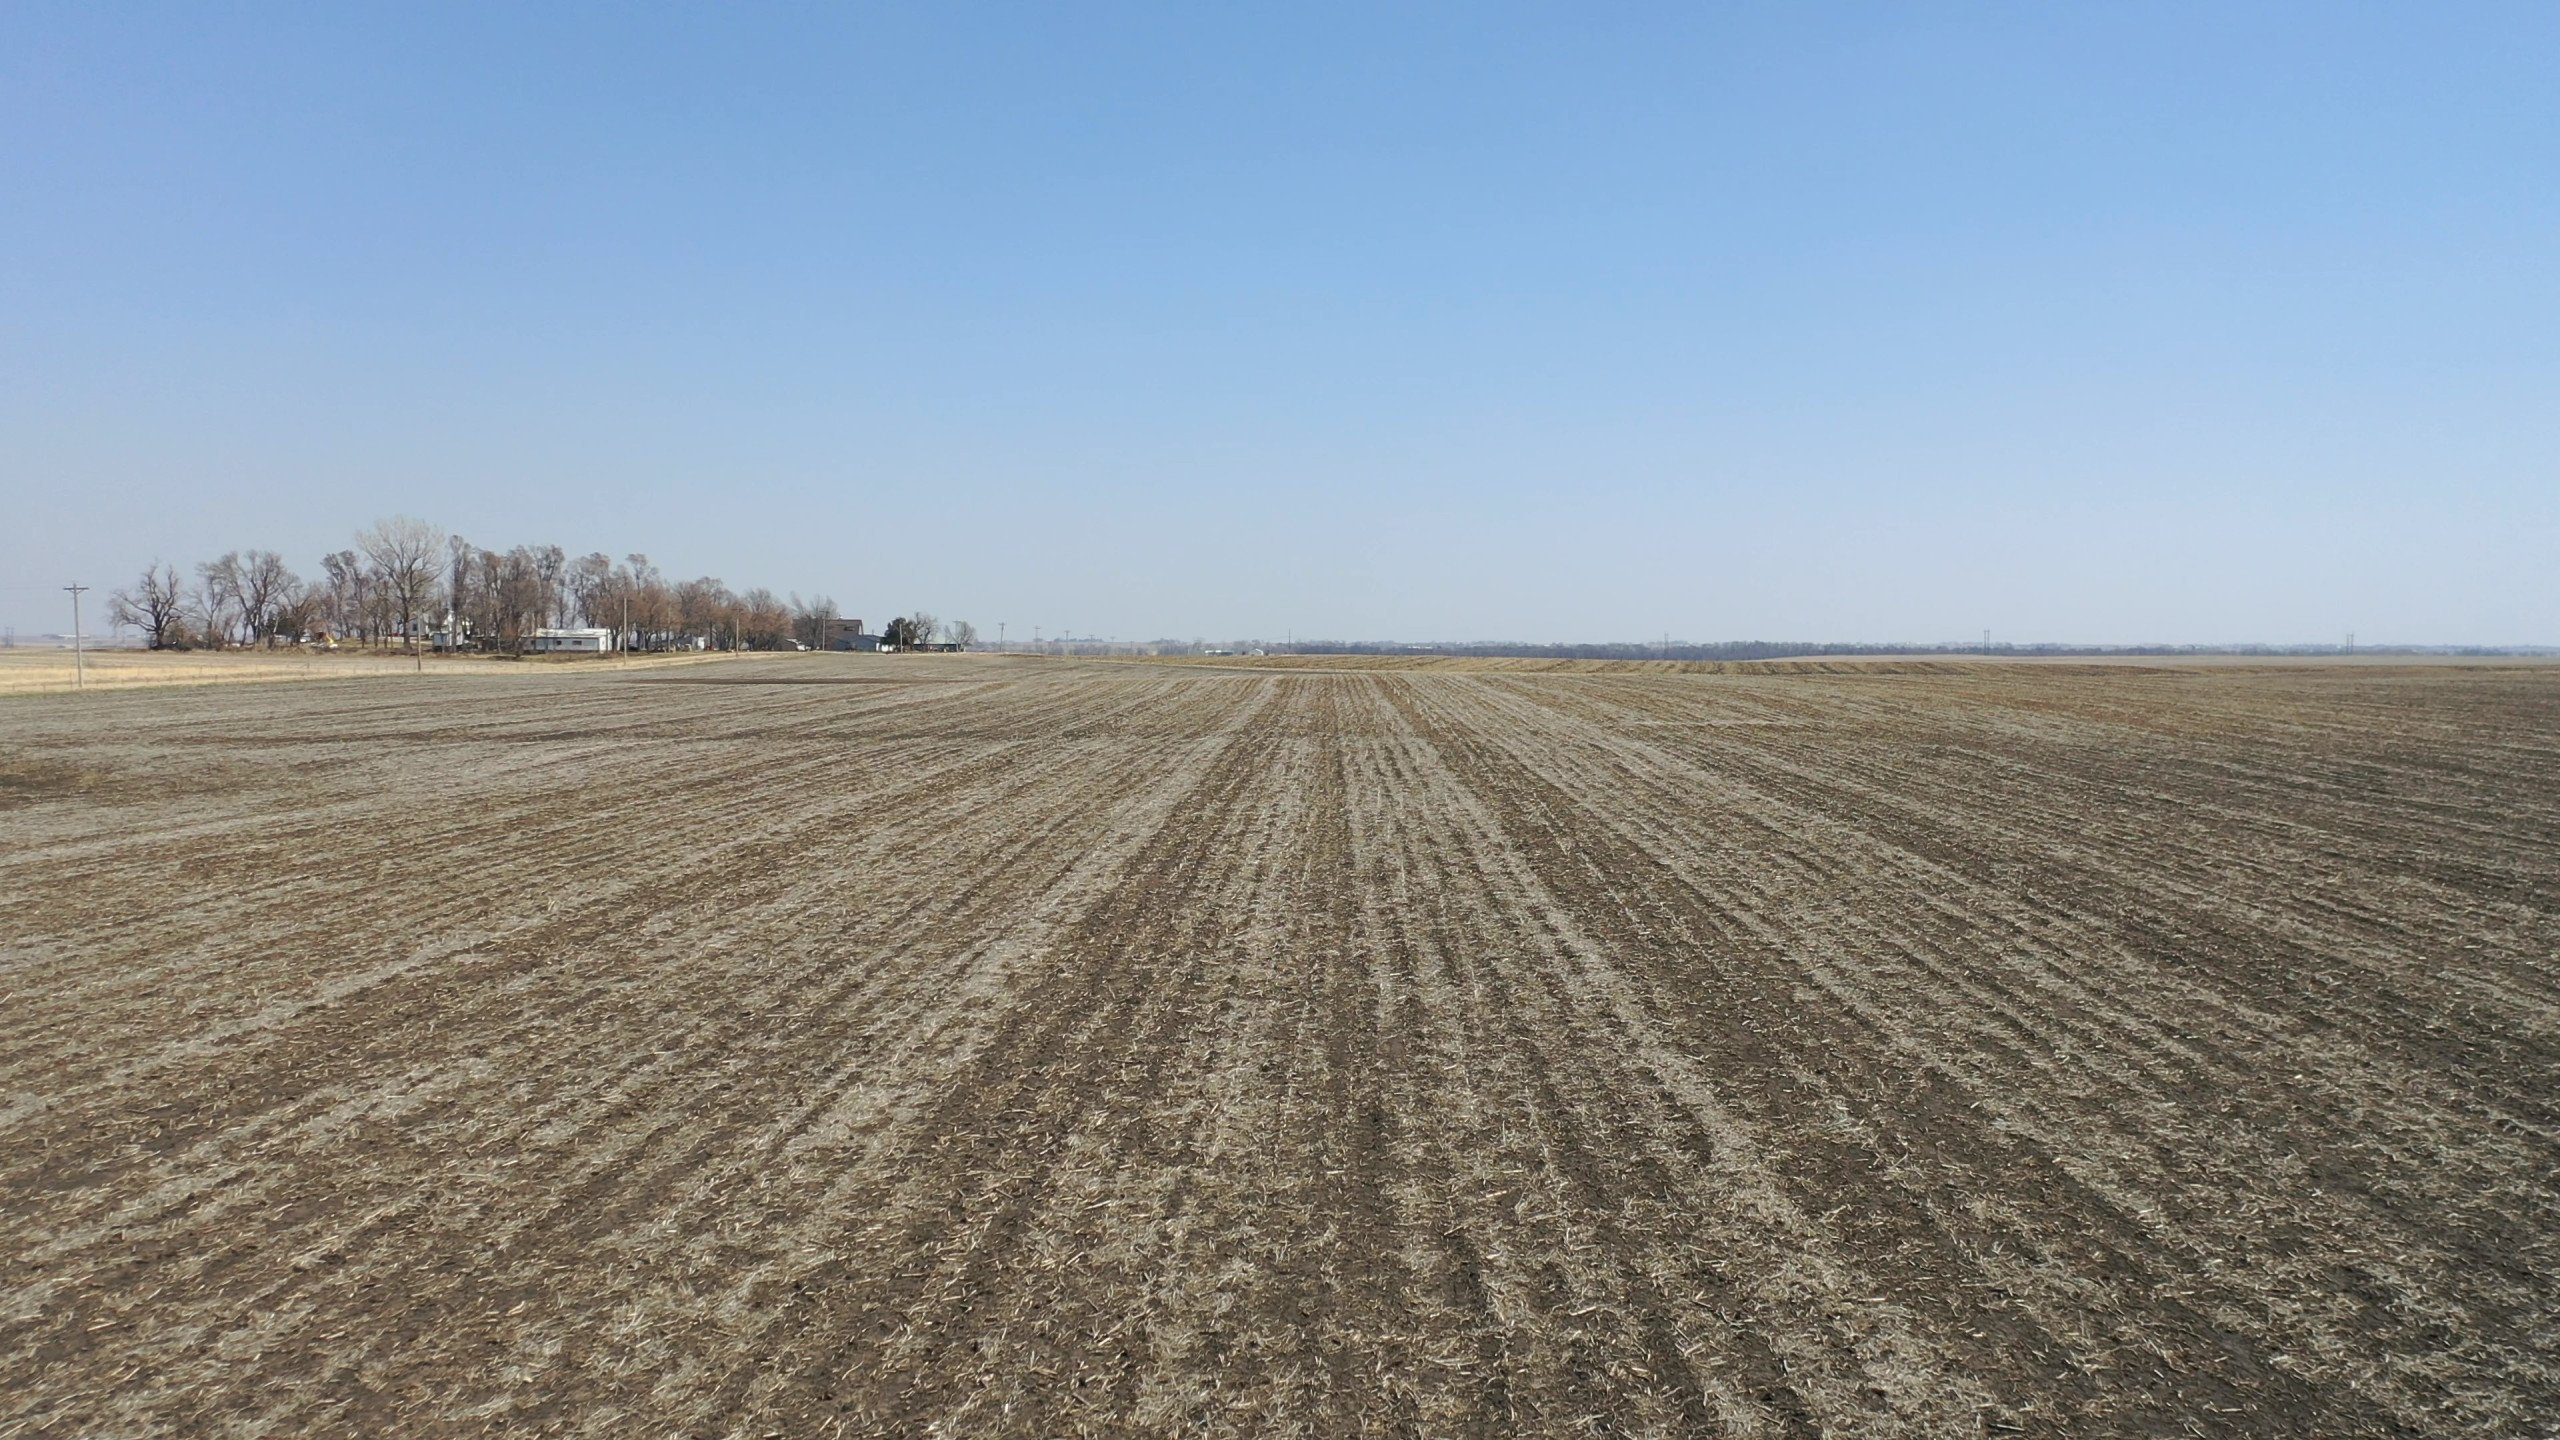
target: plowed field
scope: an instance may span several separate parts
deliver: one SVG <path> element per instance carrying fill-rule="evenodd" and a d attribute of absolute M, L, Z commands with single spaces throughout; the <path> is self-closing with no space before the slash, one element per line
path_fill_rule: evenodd
<path fill-rule="evenodd" d="M 2560 1404 L 2560 668 L 2041 668 L 1705 674 L 1221 670 L 978 658 L 805 656 L 636 674 L 434 675 L 0 701 L 0 1434 L 1403 1435 L 2541 1435 Z"/>

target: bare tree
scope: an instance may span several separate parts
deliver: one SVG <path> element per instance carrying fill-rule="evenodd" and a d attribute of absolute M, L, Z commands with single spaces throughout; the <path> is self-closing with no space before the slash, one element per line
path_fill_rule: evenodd
<path fill-rule="evenodd" d="M 533 551 L 534 570 L 544 598 L 543 616 L 535 628 L 567 624 L 569 615 L 568 562 L 564 549 L 553 544 Z"/>
<path fill-rule="evenodd" d="M 134 625 L 144 633 L 150 649 L 157 650 L 184 640 L 184 601 L 181 581 L 176 568 L 156 560 L 147 567 L 133 587 L 116 591 L 111 597 L 110 614 L 114 623 Z"/>
<path fill-rule="evenodd" d="M 503 646 L 511 646 L 517 627 L 508 614 L 509 558 L 491 550 L 475 549 L 471 555 L 468 610 L 462 612 L 474 641 L 484 646 L 494 639 Z"/>
<path fill-rule="evenodd" d="M 471 587 L 476 559 L 481 552 L 465 538 L 457 534 L 449 534 L 446 538 L 448 588 L 451 595 L 457 597 L 466 595 Z"/>
<path fill-rule="evenodd" d="M 492 557 L 496 562 L 491 594 L 495 604 L 494 633 L 509 651 L 520 649 L 528 633 L 546 625 L 556 587 L 543 574 L 544 555 L 527 547 L 518 547 L 503 557 Z"/>
<path fill-rule="evenodd" d="M 748 591 L 741 599 L 741 626 L 745 645 L 754 649 L 780 649 L 791 636 L 792 611 L 767 588 L 758 587 Z"/>
<path fill-rule="evenodd" d="M 673 591 L 647 554 L 635 553 L 625 556 L 625 568 L 620 572 L 624 593 L 628 598 L 631 627 L 641 638 L 638 648 L 654 650 L 667 648 L 674 636 L 679 619 Z"/>
<path fill-rule="evenodd" d="M 793 617 L 793 631 L 796 638 L 813 650 L 822 650 L 827 647 L 829 634 L 839 614 L 836 603 L 831 597 L 820 595 L 805 602 L 794 592 L 789 601 Z"/>
<path fill-rule="evenodd" d="M 264 637 L 271 648 L 276 638 L 286 627 L 279 623 L 279 612 L 299 600 L 304 586 L 276 552 L 252 549 L 243 556 L 236 574 L 236 592 L 245 625 L 251 638 Z M 299 624 L 292 628 L 299 634 Z"/>
<path fill-rule="evenodd" d="M 678 633 L 688 640 L 697 640 L 716 648 L 727 648 L 732 635 L 731 624 L 738 603 L 734 594 L 719 580 L 713 577 L 702 577 L 675 585 L 673 593 Z"/>
<path fill-rule="evenodd" d="M 977 644 L 978 636 L 973 624 L 965 621 L 951 623 L 945 627 L 945 639 L 965 650 L 972 648 Z"/>
<path fill-rule="evenodd" d="M 327 603 L 326 595 L 314 588 L 297 584 L 286 597 L 274 602 L 268 616 L 270 643 L 276 635 L 288 635 L 298 639 L 315 627 Z"/>
<path fill-rule="evenodd" d="M 462 633 L 486 607 L 484 571 L 493 559 L 458 534 L 447 537 L 445 595 L 449 646 L 459 648 Z"/>
<path fill-rule="evenodd" d="M 610 626 L 618 623 L 619 614 L 614 593 L 614 568 L 609 556 L 595 551 L 568 564 L 565 583 L 568 593 L 583 624 L 593 627 Z"/>
<path fill-rule="evenodd" d="M 234 642 L 242 604 L 243 568 L 239 553 L 235 551 L 196 566 L 198 581 L 191 601 L 200 635 L 207 647 L 222 648 Z"/>
<path fill-rule="evenodd" d="M 439 528 L 413 517 L 399 516 L 380 521 L 357 535 L 357 545 L 366 557 L 375 586 L 389 617 L 396 623 L 421 671 L 424 663 L 418 649 L 418 624 L 435 597 L 445 536 Z"/>
<path fill-rule="evenodd" d="M 362 623 L 368 586 L 358 555 L 350 549 L 322 557 L 325 592 L 321 613 L 332 638 L 355 635 Z"/>

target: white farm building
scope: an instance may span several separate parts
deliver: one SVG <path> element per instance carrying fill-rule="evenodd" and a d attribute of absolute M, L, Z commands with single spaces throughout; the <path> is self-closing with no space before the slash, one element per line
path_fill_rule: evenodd
<path fill-rule="evenodd" d="M 615 632 L 609 628 L 545 629 L 537 629 L 530 638 L 529 649 L 536 653 L 606 653 L 615 650 Z"/>

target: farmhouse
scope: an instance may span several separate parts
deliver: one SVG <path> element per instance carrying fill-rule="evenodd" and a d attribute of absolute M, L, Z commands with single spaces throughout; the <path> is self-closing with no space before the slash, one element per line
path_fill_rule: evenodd
<path fill-rule="evenodd" d="M 544 628 L 534 631 L 528 641 L 528 649 L 535 653 L 606 653 L 615 649 L 614 632 L 607 628 L 585 628 L 563 629 Z"/>
<path fill-rule="evenodd" d="M 829 621 L 824 648 L 835 651 L 884 652 L 896 649 L 881 634 L 865 632 L 861 619 Z"/>

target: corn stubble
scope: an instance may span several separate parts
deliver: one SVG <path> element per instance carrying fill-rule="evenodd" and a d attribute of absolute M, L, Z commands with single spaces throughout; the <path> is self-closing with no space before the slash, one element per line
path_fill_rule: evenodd
<path fill-rule="evenodd" d="M 2024 668 L 1699 674 L 1287 670 L 817 656 L 731 663 L 692 681 L 574 669 L 20 700 L 0 709 L 0 1434 L 306 1433 L 831 1435 L 2527 1435 L 2560 1400 L 2560 668 Z"/>

